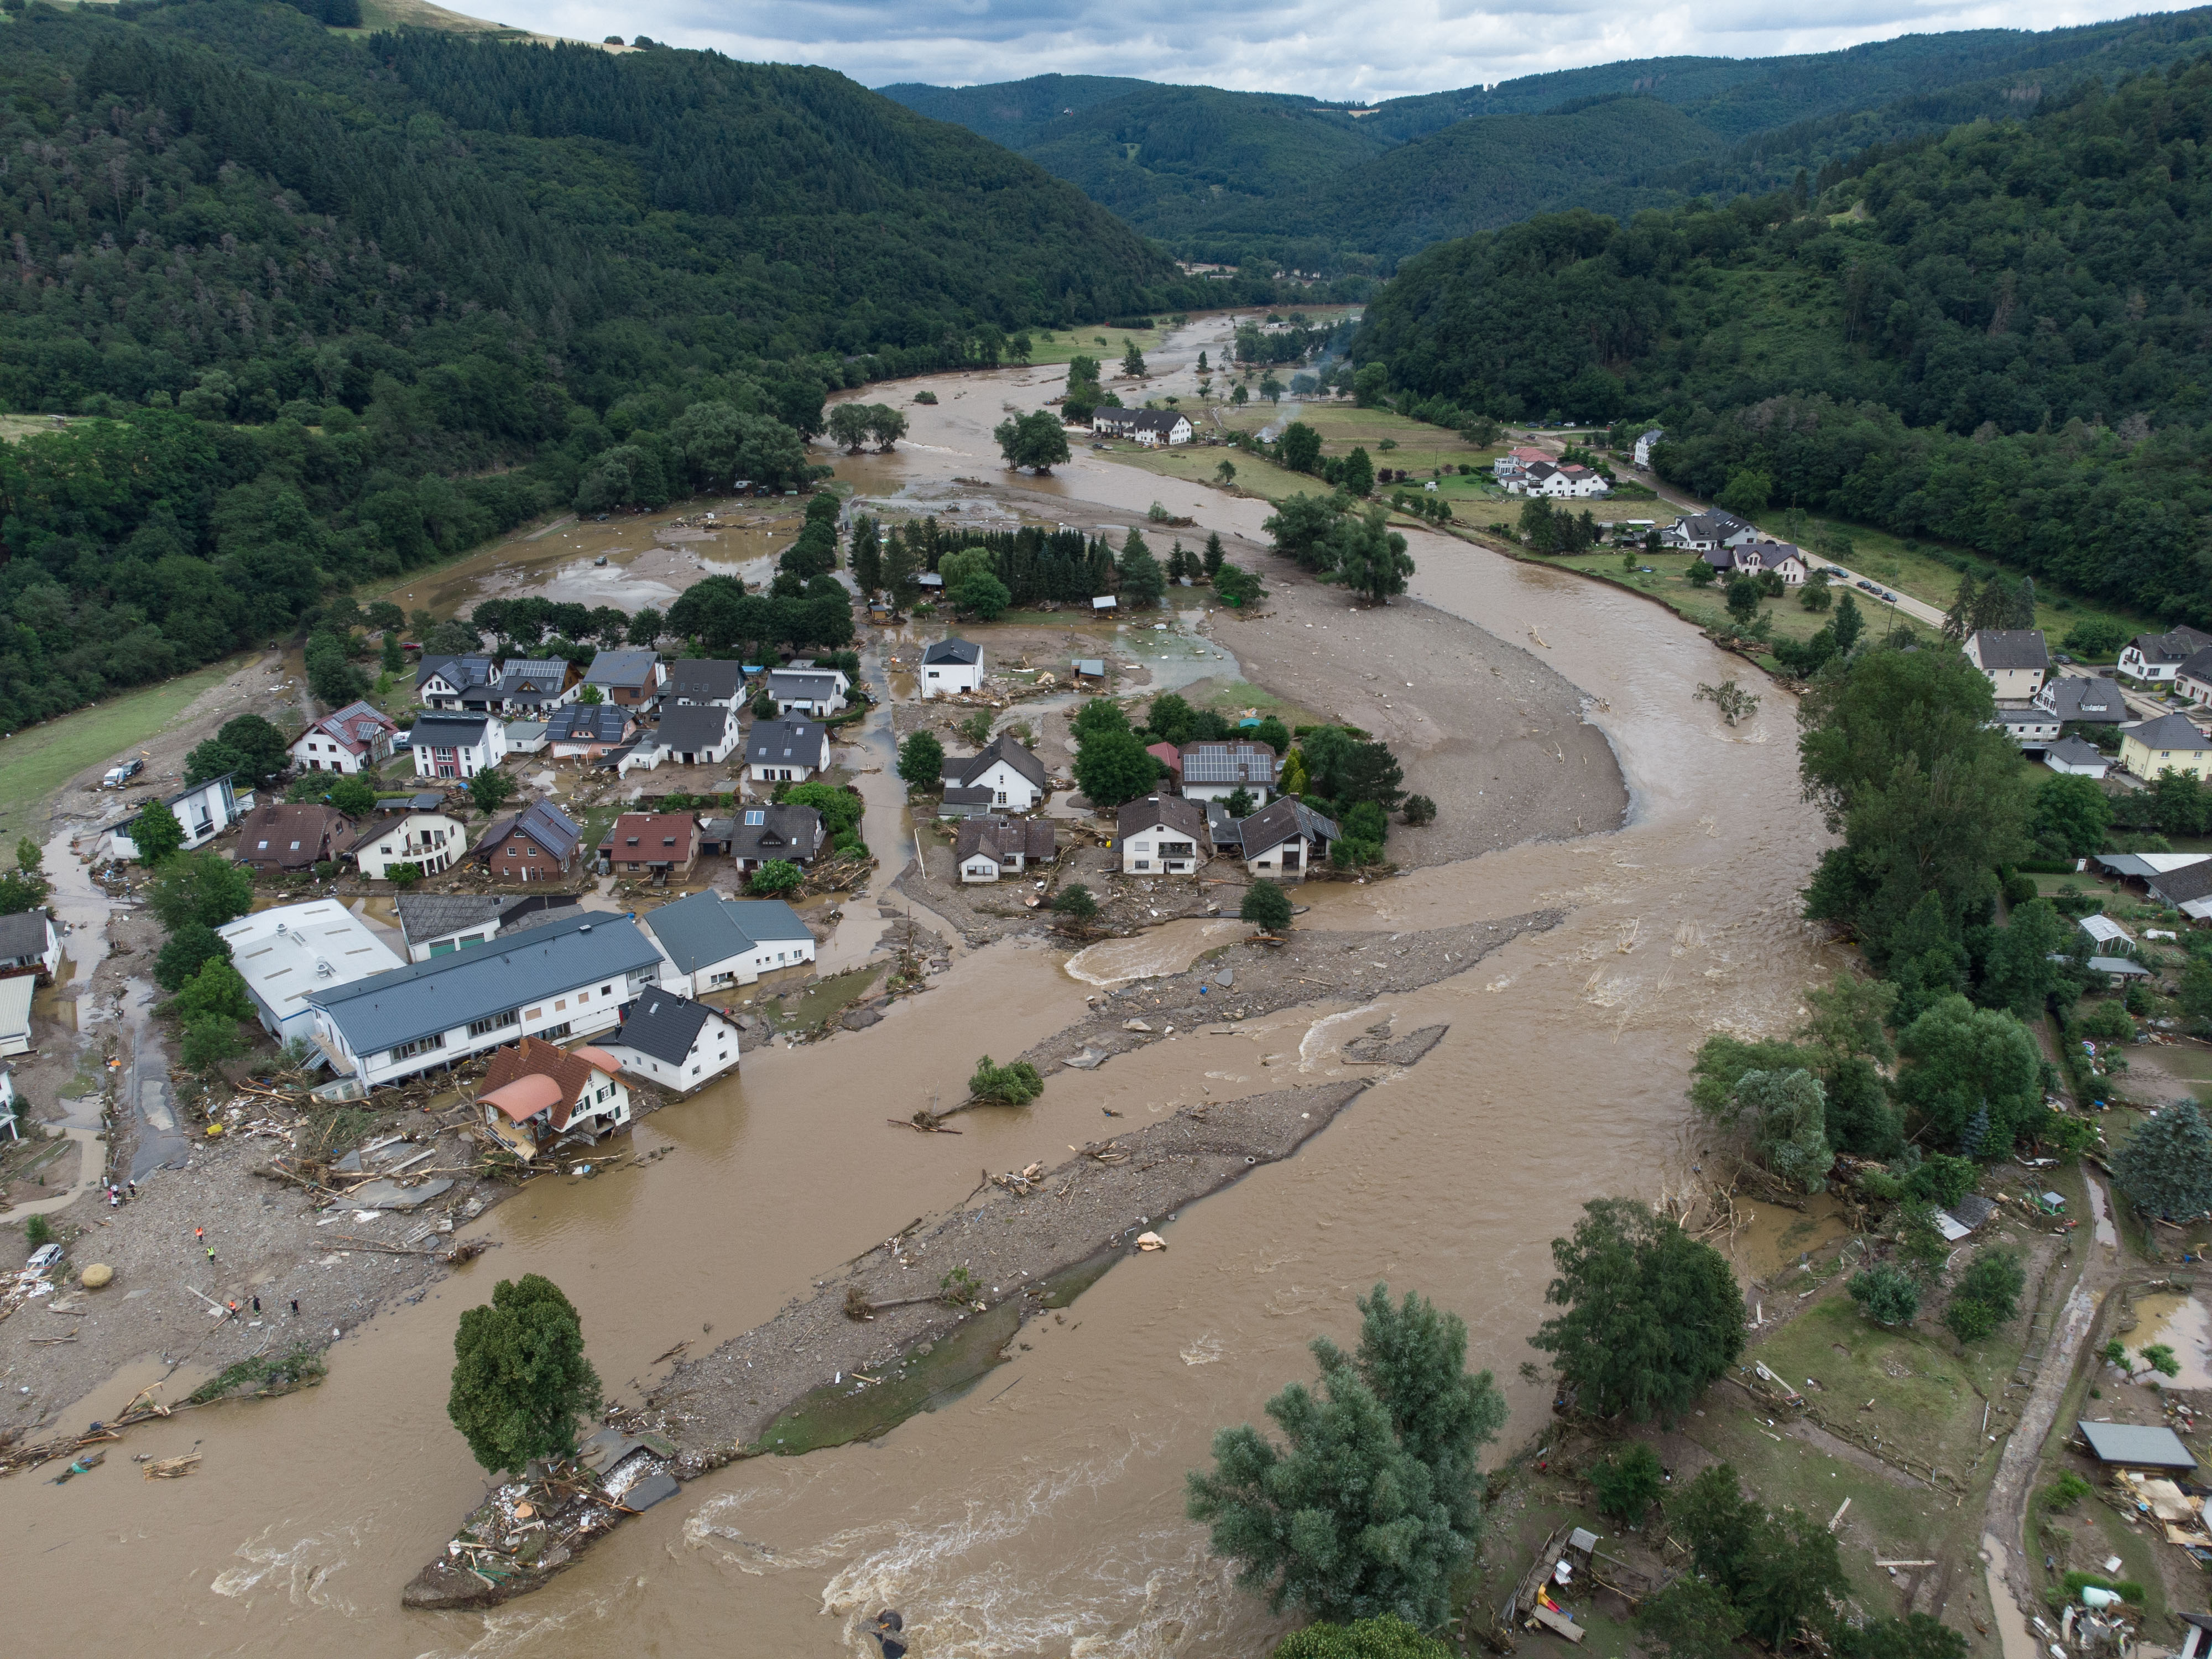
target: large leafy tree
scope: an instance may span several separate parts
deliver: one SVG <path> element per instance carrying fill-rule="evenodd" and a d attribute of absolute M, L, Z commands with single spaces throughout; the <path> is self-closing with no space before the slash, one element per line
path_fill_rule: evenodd
<path fill-rule="evenodd" d="M 477 1460 L 487 1471 L 519 1471 L 532 1459 L 574 1455 L 577 1422 L 595 1413 L 600 1401 L 600 1379 L 585 1355 L 579 1315 L 559 1288 L 542 1275 L 528 1274 L 497 1283 L 490 1304 L 464 1311 L 454 1340 L 455 1357 L 447 1411 Z"/>
<path fill-rule="evenodd" d="M 1214 1469 L 1188 1475 L 1191 1518 L 1211 1523 L 1213 1550 L 1237 1561 L 1239 1583 L 1267 1593 L 1272 1610 L 1292 1604 L 1324 1620 L 1352 1620 L 1392 1613 L 1424 1627 L 1439 1623 L 1449 1608 L 1451 1579 L 1471 1559 L 1481 1528 L 1477 1456 L 1504 1421 L 1504 1407 L 1488 1373 L 1466 1372 L 1464 1323 L 1413 1294 L 1397 1306 L 1382 1285 L 1358 1303 L 1364 1316 L 1361 1342 L 1351 1356 L 1324 1338 L 1311 1344 L 1322 1376 L 1319 1393 L 1294 1382 L 1267 1403 L 1267 1412 L 1284 1436 L 1280 1443 L 1248 1425 L 1220 1431 L 1213 1439 Z"/>
<path fill-rule="evenodd" d="M 1600 1418 L 1677 1416 L 1740 1356 L 1745 1338 L 1742 1298 L 1724 1257 L 1683 1232 L 1674 1221 L 1631 1199 L 1604 1199 L 1589 1202 L 1571 1237 L 1552 1242 L 1558 1275 L 1547 1288 L 1546 1302 L 1563 1310 L 1543 1322 L 1530 1345 L 1551 1354 L 1554 1369 L 1584 1411 Z"/>
<path fill-rule="evenodd" d="M 2212 1133 L 2195 1102 L 2181 1102 L 2167 1104 L 2137 1127 L 2114 1158 L 2114 1174 L 2121 1188 L 2137 1209 L 2149 1215 L 2179 1218 L 2197 1215 L 2212 1206 Z"/>

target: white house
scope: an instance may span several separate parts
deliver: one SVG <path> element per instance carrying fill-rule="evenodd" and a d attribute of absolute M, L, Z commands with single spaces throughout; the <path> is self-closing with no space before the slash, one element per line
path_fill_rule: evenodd
<path fill-rule="evenodd" d="M 2036 629 L 2007 630 L 1984 629 L 1973 632 L 1962 646 L 1967 659 L 1989 678 L 1997 699 L 2033 699 L 2041 691 L 2051 665 L 2044 635 Z"/>
<path fill-rule="evenodd" d="M 1125 874 L 1194 874 L 1212 854 L 1204 809 L 1188 799 L 1172 795 L 1157 795 L 1124 804 L 1119 810 L 1117 825 L 1121 866 Z"/>
<path fill-rule="evenodd" d="M 417 777 L 465 780 L 496 767 L 506 754 L 504 724 L 489 714 L 427 713 L 419 716 L 409 736 Z"/>
<path fill-rule="evenodd" d="M 696 995 L 756 982 L 763 975 L 805 965 L 815 961 L 816 940 L 790 906 L 776 900 L 732 901 L 706 890 L 648 913 L 642 919 L 663 959 L 662 985 Z"/>
<path fill-rule="evenodd" d="M 974 691 L 981 688 L 983 672 L 981 647 L 956 636 L 929 644 L 923 652 L 919 684 L 920 696 L 925 699 L 940 695 Z"/>
<path fill-rule="evenodd" d="M 315 1011 L 314 1036 L 337 1072 L 374 1086 L 451 1064 L 531 1035 L 555 1041 L 607 1030 L 617 1023 L 620 1010 L 659 981 L 663 958 L 634 921 L 603 911 L 580 912 L 471 949 L 437 957 L 332 989 L 312 989 L 307 999 Z"/>
<path fill-rule="evenodd" d="M 794 712 L 821 717 L 835 714 L 844 707 L 851 683 L 840 669 L 817 666 L 811 659 L 798 659 L 783 668 L 771 671 L 766 678 L 766 692 L 775 702 L 779 714 L 787 716 Z"/>
<path fill-rule="evenodd" d="M 181 848 L 191 851 L 215 839 L 254 808 L 253 792 L 235 790 L 231 775 L 227 774 L 166 797 L 163 802 L 177 818 L 185 833 Z M 138 814 L 135 814 L 108 827 L 113 854 L 119 859 L 135 860 L 140 856 L 130 830 Z"/>
<path fill-rule="evenodd" d="M 2118 660 L 2118 672 L 2129 678 L 2154 683 L 2171 682 L 2177 678 L 2180 667 L 2198 652 L 2212 647 L 2212 635 L 2185 625 L 2164 634 L 2138 634 L 2122 649 Z"/>
<path fill-rule="evenodd" d="M 955 841 L 955 864 L 962 881 L 968 884 L 994 883 L 1004 876 L 1024 874 L 1031 864 L 1051 863 L 1056 857 L 1056 829 L 1052 820 L 1042 818 L 1015 819 L 988 813 L 963 821 Z"/>
<path fill-rule="evenodd" d="M 983 788 L 991 791 L 991 806 L 1000 811 L 1027 812 L 1042 803 L 1048 790 L 1049 775 L 1034 753 L 1010 733 L 1001 733 L 975 756 L 947 759 L 941 775 L 946 787 L 964 789 Z"/>
<path fill-rule="evenodd" d="M 730 704 L 683 704 L 666 708 L 653 735 L 660 749 L 676 763 L 688 765 L 720 765 L 737 747 L 740 733 L 737 709 Z"/>
<path fill-rule="evenodd" d="M 617 1032 L 597 1045 L 620 1062 L 623 1070 L 679 1093 L 690 1092 L 741 1066 L 739 1034 L 733 1022 L 719 1011 L 666 989 L 655 989 L 641 997 Z"/>
<path fill-rule="evenodd" d="M 1650 465 L 1651 452 L 1664 437 L 1663 429 L 1655 428 L 1647 430 L 1639 435 L 1634 443 L 1633 463 L 1638 468 L 1648 470 Z"/>
<path fill-rule="evenodd" d="M 1195 434 L 1188 417 L 1173 410 L 1164 410 L 1098 408 L 1094 410 L 1091 429 L 1097 435 L 1127 437 L 1144 447 L 1177 446 L 1190 443 Z"/>
<path fill-rule="evenodd" d="M 368 702 L 357 701 L 316 721 L 290 746 L 290 757 L 299 769 L 354 775 L 372 769 L 391 757 L 392 740 L 398 729 L 395 722 Z"/>
<path fill-rule="evenodd" d="M 316 1016 L 307 999 L 317 992 L 335 990 L 404 965 L 402 958 L 339 900 L 327 899 L 258 911 L 225 924 L 215 930 L 230 948 L 232 963 L 244 979 L 263 1027 L 279 1042 L 313 1037 Z"/>
<path fill-rule="evenodd" d="M 461 822 L 440 811 L 410 810 L 394 815 L 380 815 L 368 823 L 348 854 L 356 861 L 362 875 L 374 879 L 386 879 L 392 864 L 414 864 L 423 876 L 441 873 L 466 854 L 471 843 Z"/>
<path fill-rule="evenodd" d="M 750 779 L 763 782 L 804 781 L 829 768 L 830 747 L 825 728 L 818 722 L 800 719 L 756 720 L 748 737 L 745 760 Z"/>

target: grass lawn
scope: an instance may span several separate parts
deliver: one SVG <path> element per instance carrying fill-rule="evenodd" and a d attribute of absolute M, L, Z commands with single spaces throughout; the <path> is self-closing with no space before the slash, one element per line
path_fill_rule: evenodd
<path fill-rule="evenodd" d="M 31 829 L 53 793 L 71 777 L 95 763 L 118 758 L 170 725 L 198 695 L 234 672 L 244 658 L 234 658 L 162 683 L 133 690 L 19 732 L 0 747 L 0 840 L 10 840 Z M 118 814 L 125 798 L 118 796 Z"/>

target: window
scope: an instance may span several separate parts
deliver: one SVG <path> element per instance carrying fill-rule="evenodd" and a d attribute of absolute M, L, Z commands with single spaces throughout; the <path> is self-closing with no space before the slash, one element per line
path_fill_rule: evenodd
<path fill-rule="evenodd" d="M 519 1014 L 517 1010 L 509 1010 L 471 1022 L 467 1029 L 471 1037 L 480 1037 L 501 1030 L 515 1026 L 519 1024 Z"/>
<path fill-rule="evenodd" d="M 423 1053 L 443 1049 L 445 1043 L 445 1035 L 441 1033 L 415 1040 L 394 1048 L 390 1052 L 390 1058 L 394 1063 Z"/>

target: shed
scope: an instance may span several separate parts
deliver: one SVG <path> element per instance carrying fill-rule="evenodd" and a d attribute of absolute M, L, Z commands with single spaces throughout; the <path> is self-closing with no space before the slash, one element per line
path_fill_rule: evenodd
<path fill-rule="evenodd" d="M 2101 1463 L 2116 1467 L 2190 1471 L 2197 1468 L 2197 1461 L 2173 1430 L 2164 1426 L 2082 1420 L 2077 1422 L 2079 1433 Z"/>

